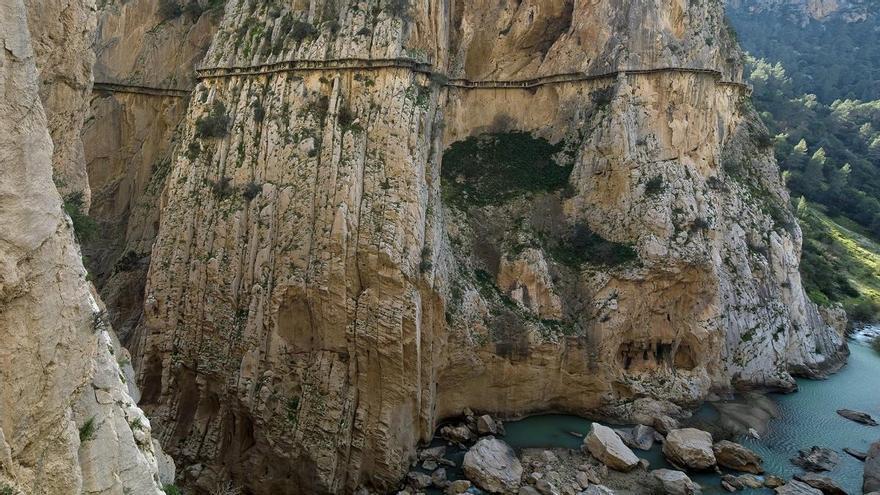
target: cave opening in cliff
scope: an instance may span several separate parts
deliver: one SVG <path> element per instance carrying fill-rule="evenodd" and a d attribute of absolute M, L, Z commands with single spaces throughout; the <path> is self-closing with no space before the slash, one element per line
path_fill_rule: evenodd
<path fill-rule="evenodd" d="M 617 357 L 619 365 L 626 371 L 631 372 L 653 371 L 659 369 L 692 370 L 696 365 L 692 348 L 686 343 L 680 343 L 672 341 L 655 341 L 630 341 L 622 343 L 618 348 Z"/>

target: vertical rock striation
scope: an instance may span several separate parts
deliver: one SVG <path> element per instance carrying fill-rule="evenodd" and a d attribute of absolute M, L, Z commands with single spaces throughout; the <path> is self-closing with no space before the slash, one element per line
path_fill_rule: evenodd
<path fill-rule="evenodd" d="M 543 0 L 431 2 L 298 0 L 287 2 L 228 1 L 169 152 L 158 145 L 174 126 L 166 123 L 149 145 L 168 156 L 153 203 L 158 230 L 150 257 L 142 319 L 132 334 L 144 406 L 158 422 L 162 442 L 183 465 L 187 484 L 206 493 L 230 478 L 255 493 L 351 493 L 360 485 L 389 489 L 403 476 L 417 442 L 429 440 L 438 421 L 466 408 L 512 415 L 551 409 L 638 419 L 696 404 L 714 387 L 794 387 L 793 374 L 815 376 L 833 370 L 845 360 L 845 342 L 805 297 L 798 274 L 801 238 L 765 134 L 742 85 L 738 50 L 728 34 L 719 3 L 664 0 L 645 2 Z M 121 168 L 94 160 L 95 175 Z M 113 219 L 120 212 L 102 201 L 95 206 Z M 153 235 L 144 235 L 134 258 L 141 258 Z M 106 67 L 126 66 L 119 51 Z M 134 61 L 125 72 L 139 74 L 144 61 Z M 128 202 L 125 192 L 107 195 Z M 92 141 L 106 132 L 95 126 Z"/>
<path fill-rule="evenodd" d="M 53 170 L 79 170 L 77 147 L 82 89 L 77 87 L 68 101 L 63 95 L 66 90 L 49 87 L 66 79 L 67 65 L 89 68 L 91 61 L 87 54 L 75 52 L 83 38 L 79 28 L 88 30 L 88 23 L 57 31 L 37 25 L 41 14 L 33 10 L 89 13 L 88 4 L 27 6 L 21 1 L 0 2 L 0 91 L 3 95 L 0 111 L 0 254 L 0 388 L 0 486 L 8 493 L 59 495 L 139 493 L 160 495 L 161 481 L 156 456 L 161 450 L 153 444 L 149 421 L 135 403 L 136 387 L 125 383 L 133 374 L 124 350 L 116 343 L 83 267 L 70 220 L 61 210 L 61 198 L 53 183 Z M 39 52 L 55 47 L 71 48 L 60 69 L 51 62 L 37 70 L 37 64 L 60 55 Z M 60 114 L 75 115 L 65 127 L 47 118 L 40 96 Z M 31 31 L 51 37 L 32 42 Z M 60 140 L 54 151 L 50 131 Z"/>

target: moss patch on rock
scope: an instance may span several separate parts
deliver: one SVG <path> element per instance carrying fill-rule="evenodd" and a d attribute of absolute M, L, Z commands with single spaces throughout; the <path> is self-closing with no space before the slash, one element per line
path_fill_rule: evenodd
<path fill-rule="evenodd" d="M 500 204 L 518 195 L 562 189 L 567 183 L 573 167 L 569 164 L 560 164 L 558 158 L 564 147 L 563 143 L 553 144 L 542 138 L 537 138 L 526 132 L 510 132 L 495 134 L 484 134 L 453 143 L 443 155 L 442 170 L 444 200 L 459 207 L 482 206 Z"/>

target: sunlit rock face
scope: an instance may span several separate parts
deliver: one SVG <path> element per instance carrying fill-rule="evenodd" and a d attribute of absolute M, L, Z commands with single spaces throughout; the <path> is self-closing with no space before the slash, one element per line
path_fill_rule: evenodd
<path fill-rule="evenodd" d="M 173 464 L 161 471 L 156 460 L 163 455 L 151 436 L 151 424 L 134 400 L 138 394 L 127 352 L 118 344 L 85 271 L 69 217 L 63 213 L 60 191 L 72 191 L 87 199 L 87 189 L 74 178 L 85 178 L 79 137 L 92 60 L 87 41 L 94 27 L 88 23 L 95 7 L 85 2 L 31 2 L 9 1 L 0 6 L 0 90 L 5 96 L 0 102 L 0 337 L 0 485 L 4 493 L 46 495 L 115 494 L 130 493 L 160 495 L 163 480 L 173 480 Z"/>
<path fill-rule="evenodd" d="M 551 410 L 631 417 L 700 402 L 713 387 L 793 387 L 792 373 L 822 374 L 843 363 L 843 341 L 805 297 L 798 274 L 801 238 L 765 134 L 742 85 L 738 50 L 729 35 L 717 2 L 523 1 L 335 2 L 331 1 L 255 2 L 231 0 L 216 17 L 216 30 L 186 102 L 131 102 L 149 121 L 151 156 L 167 156 L 152 173 L 123 174 L 117 146 L 91 157 L 96 175 L 137 177 L 146 214 L 128 215 L 127 250 L 147 273 L 141 308 L 139 292 L 123 303 L 143 398 L 163 443 L 181 465 L 184 484 L 205 492 L 230 479 L 254 493 L 351 493 L 360 486 L 389 489 L 403 477 L 418 442 L 429 440 L 439 421 L 470 408 L 504 416 Z M 110 49 L 99 53 L 99 74 L 137 74 L 141 59 Z M 112 221 L 131 203 L 128 194 L 109 193 L 94 206 Z M 93 103 L 94 114 L 112 115 L 119 100 Z M 168 88 L 184 79 L 163 76 L 144 84 Z M 100 121 L 86 132 L 104 136 Z M 138 157 L 139 171 L 155 160 Z"/>

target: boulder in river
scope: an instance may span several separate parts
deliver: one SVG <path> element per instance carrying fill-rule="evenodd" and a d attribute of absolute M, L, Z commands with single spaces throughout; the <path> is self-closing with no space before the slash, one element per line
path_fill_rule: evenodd
<path fill-rule="evenodd" d="M 791 480 L 786 484 L 776 488 L 775 491 L 777 495 L 822 495 L 821 491 L 808 485 L 805 483 L 795 480 Z"/>
<path fill-rule="evenodd" d="M 843 451 L 849 455 L 861 461 L 865 461 L 867 457 L 867 453 L 865 452 L 850 448 L 844 448 Z"/>
<path fill-rule="evenodd" d="M 496 420 L 487 414 L 477 418 L 476 423 L 477 430 L 480 435 L 501 435 L 504 433 L 502 424 L 500 421 Z"/>
<path fill-rule="evenodd" d="M 880 491 L 880 441 L 872 444 L 865 460 L 863 488 L 864 493 L 868 493 L 876 491 Z"/>
<path fill-rule="evenodd" d="M 729 469 L 756 474 L 760 474 L 764 472 L 762 458 L 757 454 L 751 450 L 737 443 L 726 440 L 722 440 L 713 446 L 713 451 L 718 465 Z"/>
<path fill-rule="evenodd" d="M 807 450 L 799 450 L 798 457 L 790 459 L 792 463 L 808 471 L 817 472 L 833 470 L 838 465 L 840 460 L 838 455 L 834 450 L 822 447 L 814 446 Z"/>
<path fill-rule="evenodd" d="M 604 426 L 593 422 L 591 431 L 584 440 L 584 445 L 591 455 L 609 467 L 616 470 L 625 472 L 630 471 L 638 465 L 639 459 L 623 442 L 619 436 L 610 428 Z"/>
<path fill-rule="evenodd" d="M 463 469 L 466 476 L 482 489 L 494 493 L 515 493 L 519 486 L 523 472 L 523 468 L 513 449 L 506 443 L 493 437 L 485 437 L 472 446 L 464 456 Z"/>
<path fill-rule="evenodd" d="M 819 489 L 824 495 L 847 495 L 846 491 L 834 482 L 831 478 L 814 473 L 807 473 L 803 474 L 795 475 L 795 479 L 805 483 L 814 488 Z"/>
<path fill-rule="evenodd" d="M 665 469 L 657 469 L 652 472 L 653 477 L 660 483 L 662 493 L 670 495 L 695 495 L 701 493 L 701 487 L 695 483 L 682 471 Z"/>
<path fill-rule="evenodd" d="M 693 428 L 685 428 L 670 431 L 667 436 L 662 449 L 664 455 L 675 465 L 698 470 L 706 470 L 711 468 L 716 464 L 711 435 L 707 432 Z"/>
<path fill-rule="evenodd" d="M 874 418 L 868 414 L 863 412 L 846 409 L 839 409 L 836 413 L 845 418 L 855 422 L 870 426 L 877 426 L 878 422 Z"/>
<path fill-rule="evenodd" d="M 441 437 L 447 440 L 458 443 L 465 443 L 470 441 L 474 436 L 472 430 L 466 425 L 462 424 L 454 426 L 450 425 L 444 426 L 440 429 L 439 434 Z"/>
<path fill-rule="evenodd" d="M 634 443 L 634 448 L 647 451 L 652 448 L 656 438 L 661 435 L 651 426 L 641 425 L 637 425 L 632 428 L 631 432 Z"/>
<path fill-rule="evenodd" d="M 447 495 L 456 495 L 460 494 L 465 493 L 471 488 L 471 482 L 467 480 L 458 480 L 451 482 L 446 491 Z"/>

